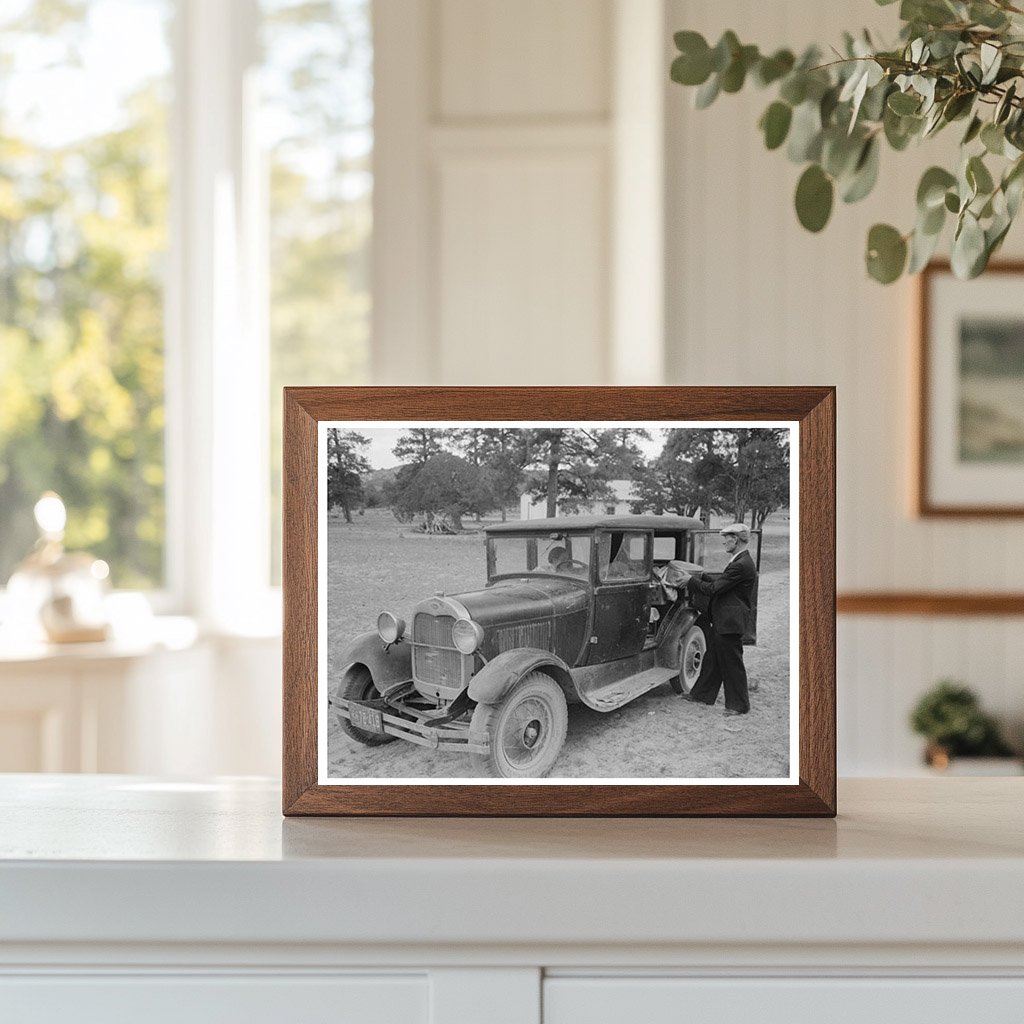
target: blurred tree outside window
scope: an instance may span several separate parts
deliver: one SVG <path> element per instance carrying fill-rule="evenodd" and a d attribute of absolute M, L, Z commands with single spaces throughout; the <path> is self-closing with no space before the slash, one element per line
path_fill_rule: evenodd
<path fill-rule="evenodd" d="M 168 120 L 172 88 L 171 0 L 5 0 L 0 11 L 0 587 L 36 538 L 31 508 L 44 490 L 58 490 L 68 506 L 67 546 L 90 551 L 108 561 L 115 587 L 158 588 L 164 583 L 165 524 L 163 268 L 166 260 L 168 209 Z"/>
<path fill-rule="evenodd" d="M 373 122 L 373 55 L 370 0 L 262 0 L 262 135 L 269 162 L 269 307 L 272 543 L 270 551 L 273 583 L 280 578 L 281 438 L 281 388 L 287 385 L 334 385 L 366 383 L 368 374 L 371 298 L 370 264 Z"/>

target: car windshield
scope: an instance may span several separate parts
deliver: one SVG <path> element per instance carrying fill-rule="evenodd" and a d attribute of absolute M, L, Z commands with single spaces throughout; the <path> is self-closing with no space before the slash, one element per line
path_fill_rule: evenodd
<path fill-rule="evenodd" d="M 578 578 L 589 578 L 591 558 L 591 534 L 567 533 L 534 533 L 529 535 L 492 537 L 487 540 L 489 577 L 526 574 L 548 574 Z"/>

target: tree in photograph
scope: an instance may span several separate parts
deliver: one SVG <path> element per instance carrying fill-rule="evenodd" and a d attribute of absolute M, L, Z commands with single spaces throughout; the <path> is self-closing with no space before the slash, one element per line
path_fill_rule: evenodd
<path fill-rule="evenodd" d="M 517 428 L 466 428 L 450 430 L 449 442 L 465 459 L 480 470 L 481 479 L 476 507 L 471 509 L 477 517 L 496 508 L 501 510 L 502 522 L 507 520 L 507 508 L 518 500 L 527 450 L 524 430 Z"/>
<path fill-rule="evenodd" d="M 612 430 L 589 430 L 576 428 L 530 430 L 527 440 L 529 447 L 526 465 L 539 468 L 542 474 L 529 491 L 532 496 L 546 498 L 546 515 L 555 516 L 560 508 L 564 511 L 573 511 L 586 504 L 613 496 L 608 480 L 615 478 L 609 474 L 619 471 L 624 457 L 632 453 L 632 441 L 643 432 L 631 427 Z M 635 456 L 639 458 L 639 449 L 635 449 Z"/>
<path fill-rule="evenodd" d="M 788 431 L 780 429 L 759 429 L 748 431 L 751 436 L 738 448 L 738 461 L 743 473 L 745 485 L 744 504 L 750 513 L 751 527 L 760 529 L 769 515 L 780 508 L 788 507 L 790 501 L 789 488 L 790 455 Z"/>
<path fill-rule="evenodd" d="M 630 509 L 634 513 L 652 512 L 656 514 L 673 514 L 691 517 L 696 516 L 700 510 L 700 503 L 695 499 L 696 488 L 693 481 L 691 464 L 667 454 L 663 451 L 659 456 L 639 469 L 633 479 Z"/>
<path fill-rule="evenodd" d="M 721 432 L 713 429 L 677 429 L 669 430 L 665 444 L 653 467 L 654 482 L 646 484 L 648 491 L 641 489 L 640 494 L 658 493 L 665 509 L 689 516 L 699 515 L 705 525 L 709 525 L 711 512 L 716 511 L 715 481 L 720 471 Z"/>
<path fill-rule="evenodd" d="M 713 489 L 712 508 L 738 522 L 744 522 L 749 512 L 752 527 L 760 527 L 771 512 L 788 503 L 789 467 L 788 434 L 784 429 L 743 428 L 718 432 L 714 454 L 706 463 Z"/>
<path fill-rule="evenodd" d="M 370 464 L 362 452 L 369 446 L 370 442 L 365 436 L 353 431 L 346 431 L 330 428 L 327 432 L 327 496 L 328 508 L 342 507 L 346 522 L 352 523 L 351 508 L 362 496 L 362 475 L 371 472 Z"/>
<path fill-rule="evenodd" d="M 425 532 L 455 533 L 463 531 L 462 516 L 479 506 L 482 484 L 480 468 L 457 456 L 447 452 L 440 452 L 422 464 L 402 467 L 388 491 L 397 519 L 407 522 L 418 516 L 422 517 L 421 529 Z"/>
<path fill-rule="evenodd" d="M 402 462 L 418 465 L 425 464 L 430 458 L 447 450 L 451 431 L 437 428 L 411 428 L 402 433 L 392 450 L 394 456 Z"/>

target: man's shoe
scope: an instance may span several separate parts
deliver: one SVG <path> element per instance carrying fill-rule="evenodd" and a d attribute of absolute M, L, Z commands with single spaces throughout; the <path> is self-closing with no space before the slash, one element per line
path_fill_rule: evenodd
<path fill-rule="evenodd" d="M 726 717 L 731 716 L 736 716 L 745 714 L 747 712 L 743 712 L 728 708 L 725 708 L 722 715 Z"/>
<path fill-rule="evenodd" d="M 690 693 L 681 694 L 681 699 L 688 702 L 701 705 L 708 706 L 706 702 L 700 700 L 694 697 Z"/>

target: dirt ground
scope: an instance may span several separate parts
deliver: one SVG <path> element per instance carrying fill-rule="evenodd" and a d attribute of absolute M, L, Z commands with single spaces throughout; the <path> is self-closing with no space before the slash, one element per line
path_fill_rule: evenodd
<path fill-rule="evenodd" d="M 789 771 L 789 517 L 777 513 L 766 522 L 760 574 L 757 646 L 744 648 L 750 682 L 759 688 L 751 694 L 751 712 L 745 716 L 724 718 L 721 694 L 715 707 L 694 705 L 679 699 L 666 684 L 614 712 L 600 713 L 581 705 L 570 705 L 567 740 L 551 778 L 787 778 Z M 389 610 L 409 621 L 414 603 L 439 591 L 451 594 L 482 588 L 486 579 L 482 533 L 448 537 L 419 535 L 402 526 L 386 511 L 369 510 L 350 525 L 332 513 L 328 533 L 328 685 L 333 692 L 346 646 L 358 634 L 374 628 L 380 610 Z M 328 770 L 330 777 L 415 778 L 477 778 L 470 755 L 434 751 L 401 741 L 374 748 L 361 746 L 331 721 L 328 739 Z M 724 562 L 712 537 L 707 567 L 716 570 Z"/>

